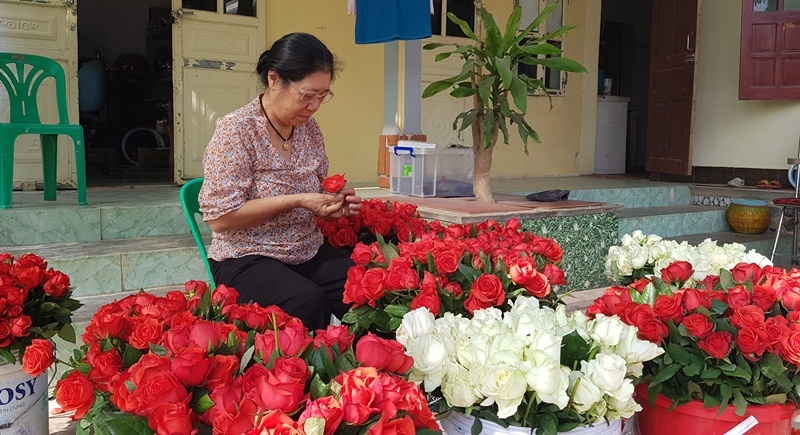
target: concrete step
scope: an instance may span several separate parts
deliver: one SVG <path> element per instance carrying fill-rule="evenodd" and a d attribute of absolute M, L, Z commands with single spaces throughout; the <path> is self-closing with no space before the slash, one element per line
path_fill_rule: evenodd
<path fill-rule="evenodd" d="M 687 205 L 691 204 L 691 192 L 689 186 L 683 185 L 674 185 L 672 186 L 637 187 L 633 188 L 605 189 L 584 189 L 571 191 L 569 199 L 591 201 L 596 201 L 622 205 L 626 208 L 642 208 Z"/>
<path fill-rule="evenodd" d="M 711 233 L 726 231 L 730 230 L 725 217 L 726 208 L 691 205 L 674 205 L 676 206 L 656 207 L 626 208 L 619 212 L 619 237 L 631 233 L 636 230 L 640 230 L 646 234 L 657 234 L 665 238 L 674 238 L 688 234 Z"/>
<path fill-rule="evenodd" d="M 109 294 L 175 285 L 181 286 L 190 279 L 207 280 L 207 275 L 204 264 L 191 235 L 145 237 L 117 240 L 107 240 L 88 242 L 73 242 L 33 245 L 0 247 L 0 252 L 8 252 L 16 256 L 29 252 L 34 253 L 47 260 L 50 266 L 67 274 L 75 286 L 74 295 L 78 297 Z M 210 242 L 210 234 L 205 242 Z"/>

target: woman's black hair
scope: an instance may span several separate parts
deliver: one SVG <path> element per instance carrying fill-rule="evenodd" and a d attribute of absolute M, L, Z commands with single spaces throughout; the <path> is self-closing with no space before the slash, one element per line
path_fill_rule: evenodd
<path fill-rule="evenodd" d="M 264 87 L 269 87 L 268 74 L 270 70 L 275 71 L 284 83 L 289 81 L 296 82 L 300 81 L 311 74 L 319 72 L 330 72 L 332 81 L 342 68 L 341 64 L 324 44 L 315 36 L 305 33 L 291 33 L 282 37 L 273 44 L 271 48 L 261 54 L 257 64 L 256 71 Z"/>

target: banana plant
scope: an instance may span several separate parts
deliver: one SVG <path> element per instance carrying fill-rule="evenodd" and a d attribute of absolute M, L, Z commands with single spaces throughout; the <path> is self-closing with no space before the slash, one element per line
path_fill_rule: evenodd
<path fill-rule="evenodd" d="M 550 33 L 536 36 L 534 32 L 556 8 L 557 2 L 548 5 L 525 29 L 520 31 L 521 8 L 517 6 L 513 9 L 503 33 L 492 16 L 478 0 L 476 4 L 476 13 L 482 24 L 475 33 L 467 23 L 451 13 L 447 14 L 449 20 L 458 25 L 471 42 L 467 44 L 449 43 L 437 43 L 427 44 L 422 48 L 429 50 L 445 48 L 435 56 L 435 61 L 442 61 L 455 54 L 464 61 L 460 73 L 454 76 L 431 83 L 421 94 L 424 99 L 448 90 L 451 96 L 458 98 L 473 98 L 473 108 L 458 114 L 453 123 L 453 129 L 460 133 L 471 126 L 473 141 L 474 165 L 474 179 L 473 192 L 477 201 L 494 202 L 489 181 L 493 151 L 501 131 L 504 143 L 509 144 L 509 126 L 516 124 L 518 133 L 524 144 L 524 153 L 528 154 L 527 144 L 529 139 L 540 143 L 539 136 L 525 118 L 528 107 L 528 95 L 541 90 L 549 98 L 544 80 L 519 72 L 519 65 L 541 65 L 547 68 L 569 72 L 586 72 L 585 67 L 573 59 L 561 57 L 562 49 L 546 42 L 564 35 L 577 26 L 564 26 Z"/>

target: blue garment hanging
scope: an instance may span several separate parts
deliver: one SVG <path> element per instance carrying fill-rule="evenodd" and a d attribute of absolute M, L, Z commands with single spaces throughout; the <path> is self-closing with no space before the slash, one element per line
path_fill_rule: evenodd
<path fill-rule="evenodd" d="M 431 36 L 431 17 L 429 0 L 356 0 L 355 43 L 360 44 L 380 43 L 395 40 L 413 40 L 426 38 Z"/>

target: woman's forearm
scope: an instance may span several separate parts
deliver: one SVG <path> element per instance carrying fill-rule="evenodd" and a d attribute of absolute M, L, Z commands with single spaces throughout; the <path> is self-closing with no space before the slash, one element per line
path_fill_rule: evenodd
<path fill-rule="evenodd" d="M 303 207 L 303 194 L 293 194 L 262 198 L 249 200 L 243 204 L 240 208 L 230 212 L 218 218 L 207 222 L 210 228 L 214 231 L 219 233 L 244 228 L 256 226 L 282 213 L 290 210 L 294 208 Z"/>

